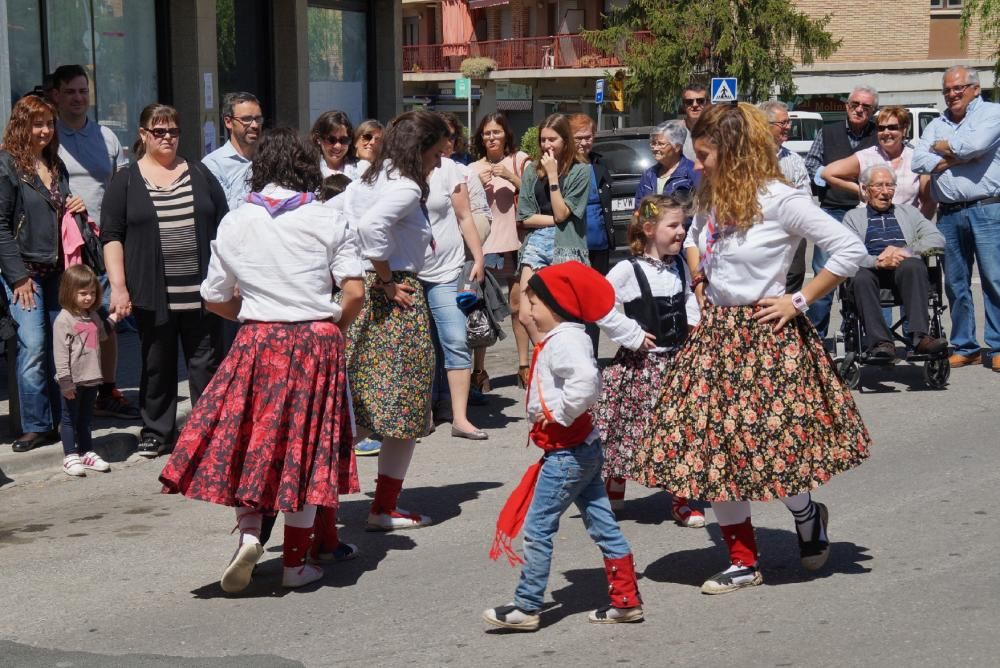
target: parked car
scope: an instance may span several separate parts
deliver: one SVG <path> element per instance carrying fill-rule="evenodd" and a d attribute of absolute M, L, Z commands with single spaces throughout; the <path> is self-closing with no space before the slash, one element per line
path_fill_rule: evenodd
<path fill-rule="evenodd" d="M 823 128 L 824 120 L 820 113 L 805 111 L 789 111 L 789 117 L 791 124 L 789 132 L 789 138 L 783 146 L 805 158 L 809 151 L 815 138 Z"/>
<path fill-rule="evenodd" d="M 911 143 L 915 144 L 931 121 L 940 116 L 940 111 L 934 108 L 924 107 L 906 107 L 911 116 L 911 123 L 906 137 Z"/>
<path fill-rule="evenodd" d="M 601 155 L 612 175 L 612 207 L 616 246 L 620 248 L 626 246 L 626 231 L 629 220 L 635 208 L 634 198 L 642 173 L 654 163 L 649 146 L 650 134 L 656 126 L 640 126 L 629 128 L 599 131 L 594 140 L 593 151 Z"/>

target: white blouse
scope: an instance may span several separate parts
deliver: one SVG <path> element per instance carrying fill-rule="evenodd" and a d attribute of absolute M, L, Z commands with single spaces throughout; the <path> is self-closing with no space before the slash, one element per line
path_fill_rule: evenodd
<path fill-rule="evenodd" d="M 388 261 L 392 271 L 418 272 L 423 268 L 425 252 L 432 240 L 431 228 L 421 205 L 421 190 L 415 182 L 398 174 L 387 161 L 373 185 L 360 180 L 353 181 L 343 193 L 330 202 L 330 208 L 343 210 L 355 233 L 362 257 L 366 260 Z"/>
<path fill-rule="evenodd" d="M 324 179 L 332 175 L 340 173 L 344 174 L 353 181 L 358 180 L 364 173 L 370 165 L 369 161 L 361 160 L 357 160 L 354 162 L 345 162 L 342 170 L 338 171 L 331 169 L 327 164 L 325 159 L 321 157 L 319 163 L 320 170 Z"/>
<path fill-rule="evenodd" d="M 426 249 L 423 267 L 419 274 L 420 280 L 437 284 L 452 282 L 458 279 L 465 262 L 465 248 L 464 241 L 451 197 L 460 185 L 467 183 L 467 171 L 464 166 L 448 158 L 442 157 L 440 166 L 435 168 L 428 179 L 429 192 L 426 204 L 435 245 Z"/>
<path fill-rule="evenodd" d="M 638 265 L 645 275 L 653 297 L 671 297 L 681 292 L 685 292 L 685 307 L 688 326 L 696 326 L 700 321 L 700 309 L 687 281 L 678 274 L 674 258 L 670 257 L 665 261 L 667 266 L 663 268 L 657 268 L 650 263 L 639 260 Z M 616 305 L 621 306 L 642 296 L 631 262 L 623 259 L 611 269 L 606 277 L 615 289 Z M 666 348 L 656 347 L 652 352 L 663 352 Z"/>
<path fill-rule="evenodd" d="M 363 276 L 363 269 L 353 236 L 348 229 L 347 221 L 340 212 L 315 201 L 273 217 L 261 206 L 247 203 L 228 213 L 221 221 L 216 238 L 211 245 L 212 252 L 206 277 L 201 286 L 201 296 L 208 303 L 223 303 L 232 299 L 238 284 L 243 304 L 238 315 L 240 321 L 301 322 L 331 318 L 337 322 L 343 312 L 332 297 L 335 280 L 339 286 L 344 279 Z M 264 196 L 280 199 L 293 196 L 296 192 L 269 184 L 262 192 Z"/>
<path fill-rule="evenodd" d="M 706 295 L 713 304 L 724 306 L 750 305 L 765 297 L 776 297 L 784 294 L 786 276 L 799 242 L 804 237 L 830 254 L 825 268 L 837 276 L 852 278 L 867 255 L 866 247 L 858 237 L 819 208 L 808 195 L 782 183 L 775 182 L 768 185 L 760 198 L 764 220 L 744 231 L 732 230 L 724 231 L 714 243 L 710 256 L 706 257 L 708 215 L 700 214 L 695 217 L 684 247 L 697 246 L 701 253 L 704 272 L 708 280 Z"/>

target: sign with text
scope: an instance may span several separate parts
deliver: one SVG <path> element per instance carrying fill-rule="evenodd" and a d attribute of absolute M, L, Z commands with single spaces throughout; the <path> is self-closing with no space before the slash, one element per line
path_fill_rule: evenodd
<path fill-rule="evenodd" d="M 471 98 L 471 78 L 459 78 L 455 80 L 455 98 Z"/>
<path fill-rule="evenodd" d="M 597 79 L 595 83 L 595 104 L 600 105 L 604 103 L 605 79 Z"/>

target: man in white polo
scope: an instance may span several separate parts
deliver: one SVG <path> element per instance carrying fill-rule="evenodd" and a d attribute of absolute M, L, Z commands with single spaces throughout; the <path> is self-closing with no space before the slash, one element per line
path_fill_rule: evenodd
<path fill-rule="evenodd" d="M 56 123 L 59 140 L 59 156 L 67 167 L 70 190 L 84 201 L 88 214 L 95 222 L 100 223 L 101 205 L 107 184 L 117 170 L 127 167 L 128 160 L 118 139 L 111 130 L 91 120 L 88 116 L 90 105 L 90 81 L 86 70 L 81 65 L 62 65 L 52 73 L 53 93 L 58 114 Z M 100 387 L 94 410 L 95 415 L 134 420 L 140 419 L 139 411 L 117 390 L 116 383 L 118 348 L 117 336 L 112 328 L 107 339 L 101 343 L 101 362 L 105 381 Z M 106 300 L 111 293 L 106 275 L 99 278 L 104 288 Z"/>

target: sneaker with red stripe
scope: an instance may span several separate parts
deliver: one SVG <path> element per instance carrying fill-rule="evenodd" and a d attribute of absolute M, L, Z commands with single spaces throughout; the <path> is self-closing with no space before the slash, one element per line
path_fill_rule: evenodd
<path fill-rule="evenodd" d="M 688 504 L 688 499 L 681 497 L 674 497 L 672 505 L 672 516 L 675 521 L 682 526 L 690 528 L 699 528 L 704 527 L 706 522 L 704 514 L 699 510 L 690 508 Z"/>
<path fill-rule="evenodd" d="M 411 513 L 399 507 L 392 511 L 384 513 L 369 513 L 366 529 L 370 531 L 390 531 L 423 527 L 431 523 L 431 518 L 417 513 Z"/>

